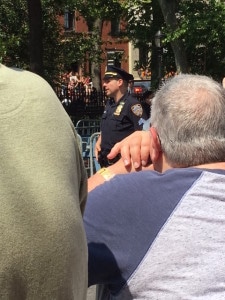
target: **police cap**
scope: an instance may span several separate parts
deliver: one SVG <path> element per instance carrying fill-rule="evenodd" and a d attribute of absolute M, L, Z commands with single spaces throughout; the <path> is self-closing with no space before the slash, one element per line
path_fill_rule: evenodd
<path fill-rule="evenodd" d="M 122 78 L 124 80 L 129 82 L 130 81 L 134 79 L 133 75 L 120 68 L 113 66 L 108 66 L 107 71 L 106 71 L 103 79 L 116 78 Z"/>

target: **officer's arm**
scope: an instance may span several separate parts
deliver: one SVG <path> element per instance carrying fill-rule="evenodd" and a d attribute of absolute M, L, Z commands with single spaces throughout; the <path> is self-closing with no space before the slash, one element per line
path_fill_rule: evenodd
<path fill-rule="evenodd" d="M 132 103 L 129 110 L 128 111 L 128 117 L 132 123 L 134 128 L 134 131 L 138 130 L 142 130 L 143 128 L 143 121 L 147 119 L 147 117 L 143 108 L 141 104 L 142 103 L 136 102 L 138 103 Z"/>
<path fill-rule="evenodd" d="M 98 159 L 98 154 L 101 149 L 101 134 L 100 134 L 97 141 L 96 140 L 95 149 L 95 155 L 97 161 Z"/>

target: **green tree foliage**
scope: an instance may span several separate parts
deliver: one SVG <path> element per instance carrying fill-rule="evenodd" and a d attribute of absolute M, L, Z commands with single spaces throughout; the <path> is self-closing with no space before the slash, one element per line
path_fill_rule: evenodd
<path fill-rule="evenodd" d="M 225 7 L 224 1 L 206 0 L 183 0 L 179 1 L 175 0 L 171 1 L 163 0 L 158 0 L 163 11 L 164 6 L 164 18 L 166 22 L 166 28 L 164 29 L 166 34 L 166 41 L 170 42 L 173 48 L 175 59 L 180 61 L 181 68 L 179 68 L 179 63 L 176 62 L 178 71 L 185 72 L 189 72 L 209 75 L 220 81 L 224 74 L 224 67 L 225 47 L 223 42 L 225 37 L 225 25 L 224 21 Z M 175 13 L 171 17 L 169 14 L 169 5 L 176 7 Z M 185 54 L 189 69 L 182 65 L 182 61 L 186 60 L 182 57 L 182 53 Z M 179 40 L 181 44 L 177 44 Z"/>
<path fill-rule="evenodd" d="M 132 1 L 128 0 L 122 2 L 127 11 L 126 15 L 127 29 L 127 35 L 130 41 L 131 40 L 135 47 L 139 49 L 139 60 L 135 62 L 135 69 L 140 71 L 141 70 L 151 70 L 151 77 L 152 83 L 151 85 L 153 89 L 158 85 L 158 51 L 155 46 L 155 35 L 158 30 L 165 27 L 165 24 L 162 12 L 159 5 L 158 1 L 147 0 L 143 1 L 137 0 Z M 174 65 L 174 56 L 173 58 L 173 62 L 169 62 L 172 52 L 170 47 L 168 52 L 168 46 L 167 48 L 167 52 L 164 56 L 164 61 L 165 73 L 167 72 L 166 68 L 167 64 L 171 70 L 171 64 Z M 165 47 L 168 45 L 164 45 Z"/>
<path fill-rule="evenodd" d="M 99 91 L 102 87 L 100 75 L 100 68 L 102 49 L 101 50 L 102 40 L 101 41 L 103 22 L 110 20 L 118 20 L 124 17 L 125 10 L 121 5 L 120 1 L 115 0 L 111 0 L 107 1 L 103 0 L 94 1 L 90 0 L 82 1 L 84 0 L 74 0 L 74 8 L 79 11 L 79 12 L 86 21 L 87 23 L 88 29 L 91 39 L 94 43 L 87 53 L 86 59 L 87 57 L 91 65 L 91 76 L 94 85 Z"/>
<path fill-rule="evenodd" d="M 12 2 L 5 0 L 0 0 L 1 5 L 0 6 L 0 57 L 3 62 L 9 65 L 16 65 L 20 67 L 28 68 L 28 46 L 27 42 L 29 29 L 28 28 L 28 18 L 26 4 L 25 0 L 17 0 Z"/>
<path fill-rule="evenodd" d="M 164 30 L 164 33 L 168 35 L 167 33 L 173 32 L 179 29 L 179 24 L 177 14 L 179 6 L 178 4 L 179 2 L 175 0 L 172 1 L 158 0 L 160 6 L 163 14 L 166 26 Z M 184 44 L 182 39 L 178 37 L 178 38 L 173 39 L 169 39 L 171 47 L 173 50 L 177 73 L 184 72 L 182 73 L 187 73 L 188 71 L 188 66 L 185 49 Z"/>
<path fill-rule="evenodd" d="M 150 49 L 152 52 L 151 60 L 155 61 L 153 42 L 154 44 L 154 34 L 158 28 L 162 28 L 165 34 L 164 45 L 167 51 L 163 56 L 165 68 L 165 73 L 169 72 L 170 68 L 174 70 L 174 62 L 178 72 L 190 72 L 210 75 L 219 80 L 224 76 L 225 44 L 224 45 L 225 33 L 225 24 L 224 20 L 225 8 L 225 2 L 212 0 L 183 0 L 179 1 L 175 0 L 161 0 L 155 1 L 147 0 L 142 1 L 140 0 L 129 1 L 131 0 L 123 1 L 123 5 L 127 8 L 128 34 L 129 38 L 133 40 L 138 47 L 143 47 L 148 48 L 151 43 Z M 156 1 L 160 6 L 162 12 L 159 12 Z M 171 49 L 173 51 L 171 56 Z"/>
<path fill-rule="evenodd" d="M 199 73 L 209 75 L 220 81 L 224 77 L 225 69 L 225 42 L 224 44 L 225 36 L 225 5 L 224 1 L 220 1 L 210 0 L 206 1 L 200 0 L 183 0 L 180 4 L 180 19 L 179 30 L 173 34 L 178 36 L 184 40 L 186 48 L 186 51 L 190 67 L 190 71 L 194 73 Z"/>
<path fill-rule="evenodd" d="M 29 36 L 29 28 L 27 4 L 26 0 L 16 0 L 12 2 L 5 0 L 1 0 L 0 13 L 0 53 L 1 61 L 7 65 L 11 66 L 15 66 L 26 69 L 30 69 L 30 59 Z M 60 28 L 57 19 L 57 14 L 59 10 L 49 6 L 49 3 L 43 1 L 43 8 L 42 12 L 43 16 L 43 24 L 42 33 L 44 49 L 44 77 L 50 81 L 52 81 L 56 72 L 59 72 L 54 67 L 58 65 L 58 61 L 60 46 Z"/>
<path fill-rule="evenodd" d="M 99 43 L 99 38 L 94 33 L 91 35 L 87 33 L 79 34 L 73 33 L 64 37 L 62 35 L 63 29 L 58 20 L 58 16 L 63 15 L 65 9 L 66 1 L 62 2 L 61 0 L 54 1 L 50 0 L 42 0 L 42 16 L 43 22 L 41 32 L 43 40 L 43 58 L 44 72 L 43 76 L 52 84 L 56 83 L 59 79 L 59 74 L 65 66 L 69 66 L 71 62 L 78 61 L 82 63 L 87 58 L 94 61 L 100 56 L 100 46 L 97 51 L 93 51 L 95 45 Z M 31 57 L 29 41 L 29 33 L 28 10 L 26 0 L 16 0 L 13 3 L 7 0 L 0 0 L 1 5 L 0 8 L 0 61 L 9 66 L 15 66 L 26 69 L 31 69 L 30 64 L 30 57 Z"/>
<path fill-rule="evenodd" d="M 93 31 L 95 29 L 94 26 L 96 20 L 99 19 L 103 21 L 107 20 L 116 19 L 123 17 L 125 11 L 123 7 L 120 2 L 121 1 L 113 0 L 106 1 L 104 0 L 99 0 L 95 1 L 89 0 L 82 1 L 84 0 L 74 0 L 74 8 L 76 8 L 86 20 L 89 30 L 89 31 Z"/>
<path fill-rule="evenodd" d="M 162 28 L 165 34 L 165 48 L 169 51 L 163 56 L 167 72 L 174 63 L 182 60 L 182 53 L 186 53 L 187 59 L 191 72 L 196 73 L 208 74 L 220 80 L 224 76 L 225 62 L 225 21 L 225 6 L 224 1 L 206 0 L 160 0 L 156 1 L 148 0 L 111 0 L 107 3 L 103 0 L 74 0 L 70 1 L 54 0 L 41 0 L 43 21 L 43 54 L 44 76 L 49 82 L 53 82 L 61 69 L 73 61 L 79 60 L 81 63 L 88 59 L 98 65 L 101 52 L 101 41 L 100 36 L 102 23 L 106 20 L 113 20 L 122 16 L 127 23 L 127 30 L 124 34 L 139 47 L 152 52 L 151 60 L 155 60 L 154 47 L 154 35 L 158 29 Z M 15 0 L 11 2 L 7 0 L 0 0 L 0 60 L 9 65 L 15 65 L 26 69 L 30 69 L 29 36 L 28 13 L 26 0 Z M 62 39 L 62 29 L 58 23 L 57 16 L 64 13 L 65 6 L 72 10 L 77 9 L 86 20 L 89 28 L 89 33 L 67 35 Z M 168 5 L 175 8 L 174 12 L 169 15 Z M 183 49 L 177 41 L 183 42 Z"/>

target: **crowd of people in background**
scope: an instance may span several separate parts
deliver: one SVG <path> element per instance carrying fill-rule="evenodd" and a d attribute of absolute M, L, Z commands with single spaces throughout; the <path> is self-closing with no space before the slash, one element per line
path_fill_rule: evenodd
<path fill-rule="evenodd" d="M 83 92 L 87 93 L 90 92 L 93 86 L 91 79 L 89 76 L 85 76 L 78 73 L 78 72 L 71 71 L 64 73 L 61 77 L 61 83 L 65 90 L 66 88 L 67 90 L 70 95 L 72 99 L 75 92 Z"/>
<path fill-rule="evenodd" d="M 67 86 L 69 90 L 79 89 L 80 90 L 85 90 L 85 92 L 88 92 L 88 89 L 91 88 L 92 84 L 92 83 L 89 76 L 87 76 L 81 75 L 77 72 L 72 71 L 67 74 L 66 74 L 65 78 L 67 82 Z"/>
<path fill-rule="evenodd" d="M 86 76 L 74 71 L 70 71 L 62 74 L 60 82 L 61 82 L 61 89 L 62 103 L 67 105 L 68 106 L 72 102 L 80 99 L 85 97 L 85 102 L 87 103 L 91 100 L 91 96 L 96 93 L 96 87 L 95 89 L 91 80 L 90 76 Z"/>

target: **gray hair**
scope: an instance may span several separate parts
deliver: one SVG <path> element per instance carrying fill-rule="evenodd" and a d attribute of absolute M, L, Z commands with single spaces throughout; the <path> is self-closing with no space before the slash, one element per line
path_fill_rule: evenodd
<path fill-rule="evenodd" d="M 186 167 L 215 162 L 225 161 L 225 90 L 221 84 L 206 76 L 186 74 L 176 76 L 167 82 L 156 94 L 152 103 L 151 122 L 151 126 L 156 128 L 161 144 L 162 150 L 168 163 L 174 167 Z"/>

